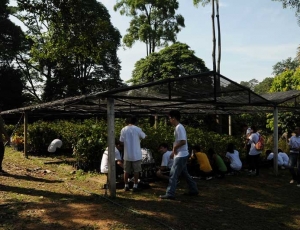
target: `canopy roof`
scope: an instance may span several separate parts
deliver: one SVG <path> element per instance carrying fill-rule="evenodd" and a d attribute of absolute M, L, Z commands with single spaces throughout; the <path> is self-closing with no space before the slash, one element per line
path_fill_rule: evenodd
<path fill-rule="evenodd" d="M 1 115 L 16 114 L 26 112 L 32 116 L 43 117 L 54 116 L 56 115 L 60 117 L 69 116 L 77 117 L 80 116 L 93 116 L 107 113 L 107 98 L 114 98 L 114 107 L 116 116 L 129 113 L 134 114 L 157 115 L 164 114 L 173 109 L 179 109 L 182 113 L 197 114 L 233 114 L 245 112 L 260 112 L 258 111 L 272 112 L 275 106 L 282 110 L 291 110 L 300 109 L 300 105 L 299 101 L 300 91 L 295 90 L 291 91 L 260 95 L 256 94 L 248 88 L 241 85 L 221 75 L 214 72 L 208 72 L 176 78 L 170 78 L 149 83 L 119 88 L 113 90 L 94 93 L 86 95 L 71 97 L 51 102 L 34 105 L 11 110 L 3 111 Z"/>

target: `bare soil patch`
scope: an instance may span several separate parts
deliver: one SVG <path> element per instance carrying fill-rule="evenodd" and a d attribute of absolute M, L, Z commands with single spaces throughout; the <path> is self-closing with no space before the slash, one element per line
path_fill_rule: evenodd
<path fill-rule="evenodd" d="M 197 180 L 200 195 L 196 197 L 189 197 L 182 195 L 185 191 L 186 185 L 183 178 L 177 189 L 177 196 L 175 201 L 159 200 L 158 195 L 165 193 L 166 183 L 160 182 L 150 183 L 151 188 L 145 189 L 138 193 L 126 192 L 117 189 L 117 198 L 113 199 L 105 195 L 105 191 L 102 187 L 106 180 L 105 176 L 95 173 L 85 173 L 81 171 L 77 171 L 70 165 L 64 163 L 56 158 L 30 156 L 27 160 L 22 154 L 7 147 L 3 167 L 9 174 L 0 176 L 0 229 L 10 230 L 29 229 L 111 229 L 196 229 L 204 229 L 208 230 L 221 229 L 230 229 L 234 230 L 241 229 L 288 229 L 295 230 L 300 228 L 300 188 L 293 184 L 289 184 L 290 176 L 288 170 L 281 170 L 279 176 L 274 176 L 272 169 L 263 169 L 259 177 L 249 176 L 244 172 L 237 176 L 228 176 L 224 179 L 214 179 L 210 181 Z"/>

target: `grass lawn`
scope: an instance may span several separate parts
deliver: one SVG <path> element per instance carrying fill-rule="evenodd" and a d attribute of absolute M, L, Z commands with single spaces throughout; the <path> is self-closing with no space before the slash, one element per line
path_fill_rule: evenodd
<path fill-rule="evenodd" d="M 176 191 L 176 201 L 160 200 L 158 196 L 165 193 L 166 183 L 160 182 L 150 183 L 151 187 L 136 193 L 117 190 L 117 198 L 112 199 L 105 195 L 105 190 L 101 189 L 106 180 L 105 176 L 95 173 L 85 173 L 80 170 L 76 171 L 71 165 L 60 162 L 55 163 L 57 158 L 29 156 L 28 160 L 20 153 L 7 146 L 2 169 L 8 171 L 7 175 L 0 175 L 0 230 L 41 229 L 52 230 L 63 229 L 141 229 L 178 229 L 229 230 L 289 229 L 293 230 L 300 229 L 300 188 L 293 184 L 288 184 L 291 178 L 288 170 L 280 170 L 278 176 L 274 176 L 272 169 L 262 169 L 260 176 L 248 176 L 246 172 L 236 176 L 228 176 L 224 179 L 214 179 L 210 181 L 197 180 L 200 195 L 196 197 L 190 197 L 182 195 L 185 191 L 186 185 L 183 178 Z"/>

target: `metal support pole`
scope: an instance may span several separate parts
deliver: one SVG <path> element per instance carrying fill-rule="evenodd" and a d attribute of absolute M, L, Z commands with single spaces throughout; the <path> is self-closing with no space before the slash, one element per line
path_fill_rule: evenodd
<path fill-rule="evenodd" d="M 28 140 L 27 136 L 28 124 L 28 116 L 27 112 L 24 112 L 24 154 L 25 158 L 28 158 L 27 151 L 27 146 L 28 146 L 27 144 Z"/>
<path fill-rule="evenodd" d="M 228 118 L 228 129 L 229 127 L 228 133 L 231 137 L 232 133 L 232 122 L 231 115 L 229 115 Z"/>
<path fill-rule="evenodd" d="M 114 106 L 114 99 L 112 98 L 107 98 L 107 111 L 108 131 L 108 163 L 109 161 L 108 170 L 108 184 L 109 192 L 111 197 L 116 197 L 116 178 L 115 157 L 115 130 L 114 121 L 115 117 Z"/>
<path fill-rule="evenodd" d="M 274 107 L 274 113 L 273 111 L 274 120 L 273 143 L 273 149 L 274 157 L 273 155 L 274 165 L 274 172 L 277 177 L 278 173 L 278 108 L 276 107 Z"/>

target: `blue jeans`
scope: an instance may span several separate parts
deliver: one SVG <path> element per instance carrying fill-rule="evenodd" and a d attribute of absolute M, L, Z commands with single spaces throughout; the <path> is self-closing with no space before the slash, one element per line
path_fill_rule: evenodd
<path fill-rule="evenodd" d="M 300 154 L 297 153 L 290 153 L 289 157 L 289 161 L 288 166 L 293 179 L 293 180 L 297 181 L 298 184 L 300 184 L 300 159 L 298 155 Z M 294 167 L 297 167 L 297 173 L 295 172 Z"/>
<path fill-rule="evenodd" d="M 184 157 L 178 157 L 174 158 L 173 166 L 172 167 L 170 173 L 169 183 L 166 191 L 166 195 L 175 197 L 175 192 L 177 184 L 178 178 L 181 174 L 186 178 L 187 184 L 188 184 L 190 193 L 198 193 L 198 190 L 196 182 L 195 182 L 189 174 L 187 170 L 187 164 L 188 156 Z"/>

